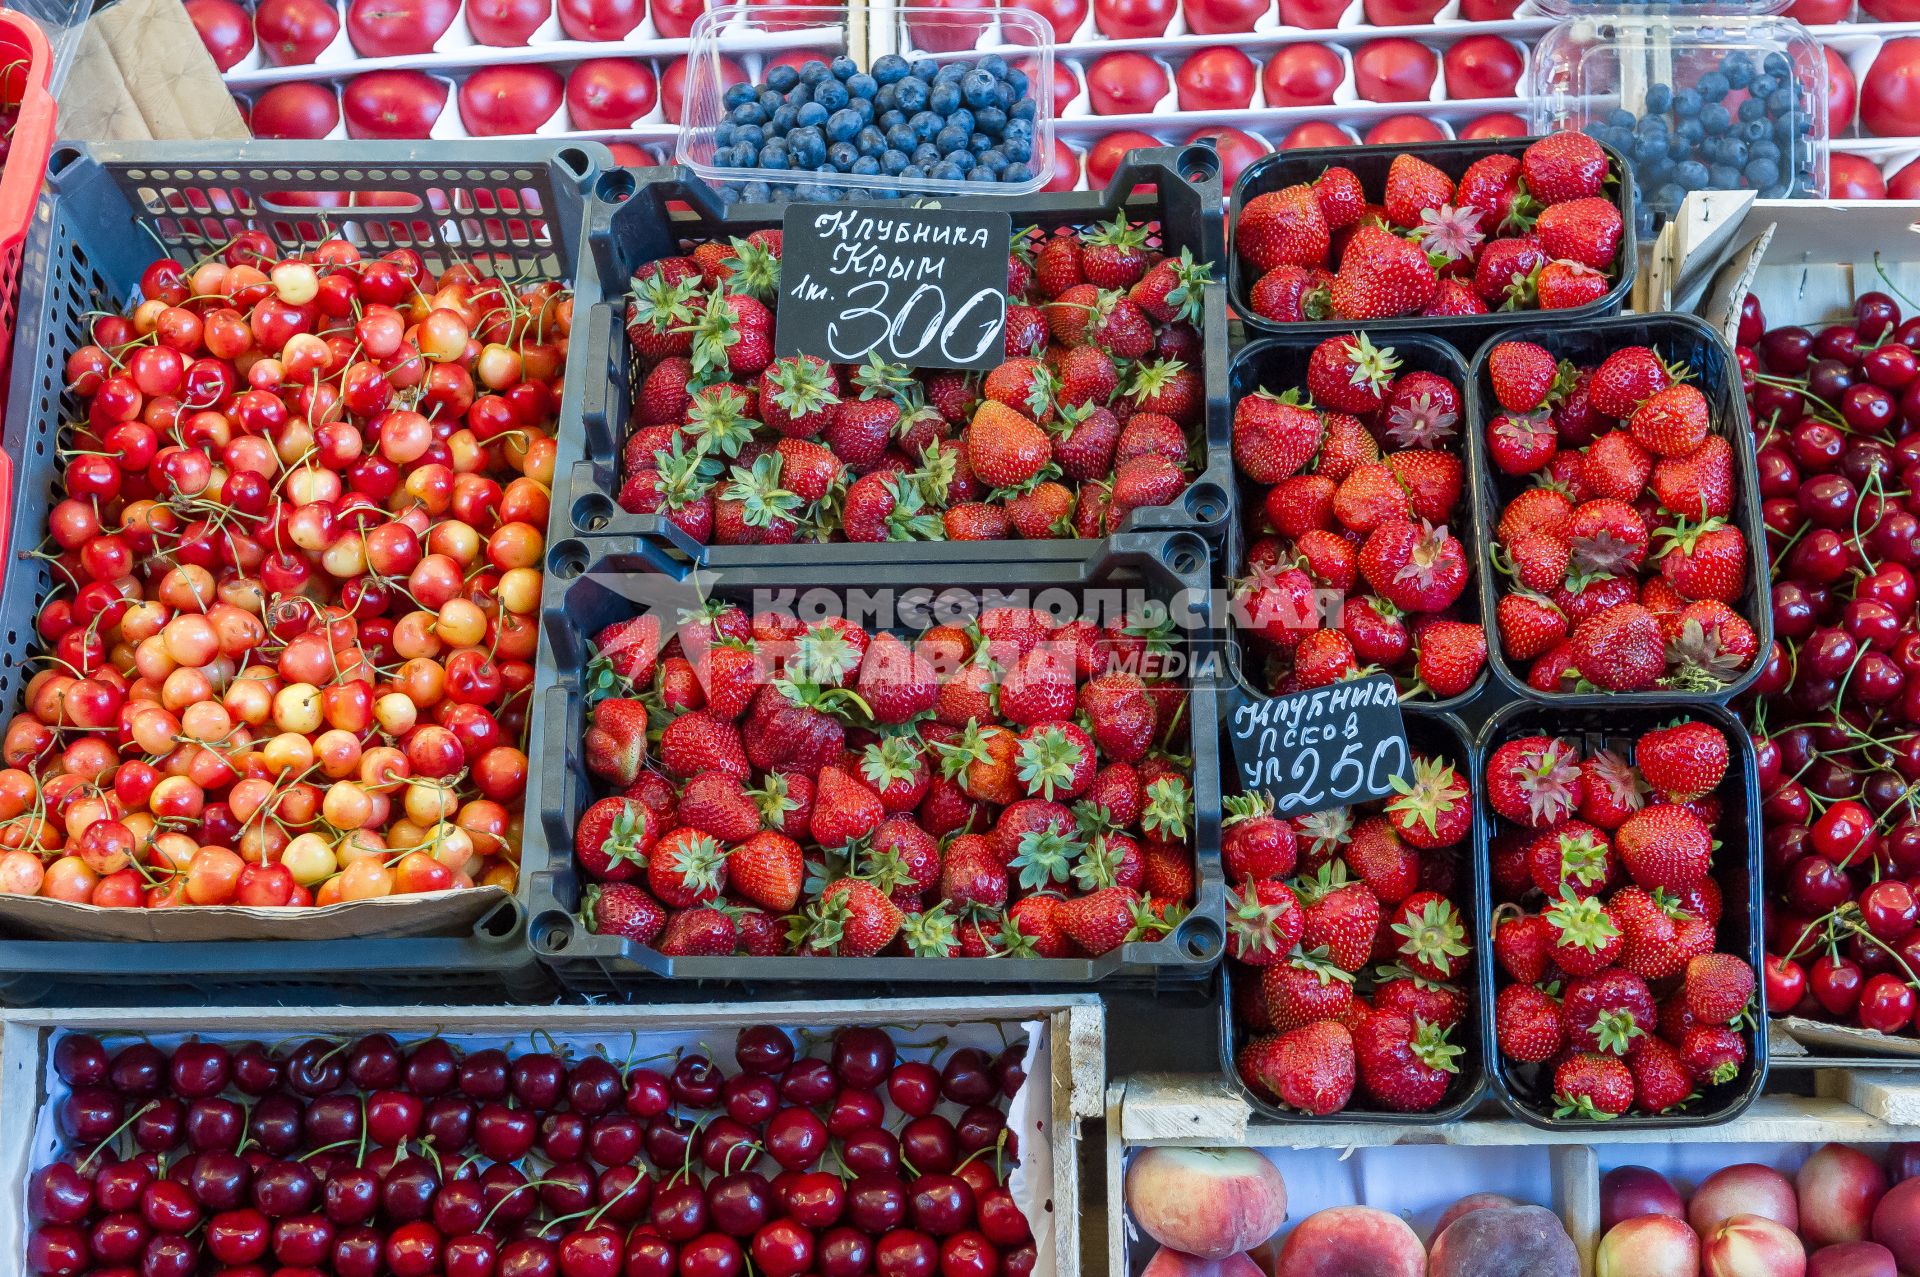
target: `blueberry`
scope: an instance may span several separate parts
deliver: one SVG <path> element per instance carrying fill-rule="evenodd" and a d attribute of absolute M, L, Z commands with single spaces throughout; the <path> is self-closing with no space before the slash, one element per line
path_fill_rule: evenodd
<path fill-rule="evenodd" d="M 856 149 L 861 155 L 876 156 L 887 149 L 886 137 L 879 129 L 868 126 L 861 129 L 855 136 L 853 140 Z"/>
<path fill-rule="evenodd" d="M 832 78 L 832 74 L 825 62 L 815 59 L 807 62 L 800 68 L 799 77 L 801 82 L 810 86 L 817 86 Z"/>
<path fill-rule="evenodd" d="M 848 192 L 844 187 L 834 185 L 821 188 L 819 195 L 824 202 L 832 203 L 841 202 L 848 198 Z"/>
<path fill-rule="evenodd" d="M 753 85 L 742 83 L 728 86 L 723 95 L 723 105 L 730 110 L 747 104 L 756 100 L 757 94 Z"/>
<path fill-rule="evenodd" d="M 982 69 L 977 69 L 963 76 L 960 85 L 962 99 L 969 107 L 980 108 L 991 105 L 994 100 L 995 78 Z"/>
<path fill-rule="evenodd" d="M 716 147 L 724 147 L 732 144 L 736 126 L 729 120 L 723 120 L 715 126 L 713 140 Z"/>
<path fill-rule="evenodd" d="M 1668 209 L 1675 208 L 1684 201 L 1686 192 L 1679 184 L 1670 182 L 1655 188 L 1649 201 L 1655 206 Z"/>
<path fill-rule="evenodd" d="M 1637 118 L 1633 112 L 1622 108 L 1614 108 L 1607 117 L 1607 123 L 1616 128 L 1624 128 L 1631 129 L 1635 124 Z"/>
<path fill-rule="evenodd" d="M 1666 153 L 1668 158 L 1675 161 L 1684 160 L 1692 154 L 1695 145 L 1685 138 L 1676 134 L 1668 140 Z"/>
<path fill-rule="evenodd" d="M 1657 135 L 1663 135 L 1669 131 L 1669 125 L 1664 116 L 1650 114 L 1640 118 L 1635 125 L 1633 131 L 1637 136 Z"/>
<path fill-rule="evenodd" d="M 964 177 L 964 171 L 956 164 L 944 160 L 930 169 L 929 176 L 935 180 L 953 182 L 961 181 Z"/>
<path fill-rule="evenodd" d="M 917 164 L 909 164 L 897 174 L 904 179 L 921 180 L 927 176 L 926 170 Z"/>
<path fill-rule="evenodd" d="M 1749 146 L 1749 161 L 1764 159 L 1778 161 L 1781 155 L 1780 147 L 1768 137 L 1751 142 Z"/>
<path fill-rule="evenodd" d="M 879 157 L 881 170 L 889 175 L 894 176 L 900 175 L 909 165 L 907 154 L 896 148 L 888 148 Z"/>
<path fill-rule="evenodd" d="M 859 156 L 858 152 L 849 141 L 837 141 L 827 148 L 827 162 L 841 172 L 846 171 Z"/>
<path fill-rule="evenodd" d="M 872 100 L 877 111 L 883 114 L 897 110 L 899 105 L 898 98 L 898 91 L 892 84 L 880 86 L 872 96 Z"/>
<path fill-rule="evenodd" d="M 920 142 L 910 154 L 913 163 L 925 169 L 930 169 L 939 163 L 943 157 L 938 148 L 929 142 Z"/>
<path fill-rule="evenodd" d="M 1698 115 L 1702 105 L 1701 95 L 1695 89 L 1680 89 L 1675 92 L 1671 111 L 1677 116 L 1684 118 Z"/>
<path fill-rule="evenodd" d="M 742 143 L 738 143 L 732 148 L 733 158 L 733 166 L 741 168 L 757 168 L 758 152 L 755 147 Z"/>
<path fill-rule="evenodd" d="M 813 102 L 813 87 L 803 83 L 797 85 L 786 93 L 785 98 L 788 104 L 798 107 Z"/>
<path fill-rule="evenodd" d="M 1010 70 L 1004 78 L 1004 82 L 1008 85 L 1016 98 L 1023 97 L 1028 93 L 1030 86 L 1030 81 L 1025 71 L 1016 68 Z"/>
<path fill-rule="evenodd" d="M 732 109 L 729 118 L 737 125 L 763 124 L 768 117 L 766 111 L 756 102 L 748 102 Z"/>
<path fill-rule="evenodd" d="M 1676 127 L 1676 135 L 1681 138 L 1695 145 L 1699 144 L 1705 137 L 1705 130 L 1700 120 L 1696 117 L 1682 119 Z"/>
<path fill-rule="evenodd" d="M 1716 71 L 1704 74 L 1696 81 L 1695 88 L 1702 100 L 1708 103 L 1716 103 L 1722 100 L 1731 89 L 1726 75 Z"/>
<path fill-rule="evenodd" d="M 908 77 L 910 70 L 907 60 L 897 54 L 887 54 L 875 59 L 871 67 L 871 73 L 879 84 L 883 86 L 896 84 Z"/>
<path fill-rule="evenodd" d="M 999 137 L 1004 135 L 1008 121 L 1005 112 L 997 108 L 986 108 L 976 113 L 975 126 L 977 130 L 991 137 Z"/>
<path fill-rule="evenodd" d="M 979 156 L 979 165 L 988 169 L 997 174 L 1003 171 L 1010 162 L 1007 156 L 1001 151 L 997 149 L 991 149 Z"/>
<path fill-rule="evenodd" d="M 929 98 L 929 91 L 926 83 L 920 80 L 911 78 L 898 82 L 895 86 L 895 103 L 898 108 L 909 115 L 926 108 Z"/>
<path fill-rule="evenodd" d="M 1731 116 L 1726 107 L 1717 101 L 1703 107 L 1700 114 L 1701 123 L 1709 136 L 1724 134 L 1731 126 Z"/>
<path fill-rule="evenodd" d="M 769 130 L 774 133 L 783 135 L 791 130 L 797 122 L 797 108 L 789 105 L 783 105 L 774 111 L 768 126 Z"/>
<path fill-rule="evenodd" d="M 804 128 L 810 127 L 817 128 L 825 125 L 831 114 L 825 106 L 817 102 L 809 102 L 797 107 L 795 121 L 797 126 Z"/>
<path fill-rule="evenodd" d="M 1745 88 L 1754 78 L 1755 70 L 1751 60 L 1745 53 L 1737 51 L 1728 54 L 1721 62 L 1721 71 L 1726 77 L 1731 88 L 1737 89 Z"/>
<path fill-rule="evenodd" d="M 737 128 L 734 136 L 736 146 L 745 146 L 756 150 L 763 145 L 766 139 L 765 131 L 759 125 L 748 125 Z"/>
<path fill-rule="evenodd" d="M 1706 165 L 1696 160 L 1688 160 L 1675 166 L 1675 180 L 1688 191 L 1704 189 L 1709 179 L 1709 172 Z"/>
<path fill-rule="evenodd" d="M 1022 164 L 1031 158 L 1032 149 L 1030 140 L 1007 140 L 1001 144 L 1000 150 L 1011 163 Z"/>
<path fill-rule="evenodd" d="M 854 98 L 849 102 L 849 107 L 860 120 L 863 126 L 874 122 L 876 114 L 871 100 Z"/>
<path fill-rule="evenodd" d="M 1031 142 L 1033 134 L 1033 126 L 1030 120 L 1016 118 L 1009 121 L 1004 130 L 1004 137 L 1009 140 L 1018 139 Z"/>
<path fill-rule="evenodd" d="M 945 82 L 957 83 L 967 72 L 970 68 L 967 64 L 956 62 L 940 65 L 935 77 L 936 83 Z"/>
<path fill-rule="evenodd" d="M 1749 159 L 1742 172 L 1748 183 L 1757 189 L 1771 187 L 1780 181 L 1779 165 L 1774 159 L 1756 157 Z"/>
<path fill-rule="evenodd" d="M 1032 98 L 1024 98 L 1007 109 L 1010 119 L 1030 122 L 1035 119 L 1037 112 L 1037 104 Z"/>
<path fill-rule="evenodd" d="M 862 72 L 853 75 L 846 80 L 847 90 L 855 99 L 873 100 L 880 88 L 874 77 L 867 73 Z"/>
<path fill-rule="evenodd" d="M 767 144 L 761 151 L 759 158 L 759 167 L 768 170 L 782 170 L 790 167 L 790 155 L 785 147 L 776 142 Z"/>
<path fill-rule="evenodd" d="M 1611 136 L 1612 131 L 1610 127 L 1605 121 L 1598 119 L 1591 119 L 1581 126 L 1581 132 L 1593 139 L 1600 141 L 1604 141 Z"/>
<path fill-rule="evenodd" d="M 1032 177 L 1032 173 L 1027 163 L 1016 161 L 1008 165 L 1001 175 L 1002 182 L 1009 183 L 1020 183 L 1029 181 Z"/>
<path fill-rule="evenodd" d="M 831 113 L 825 123 L 825 133 L 828 139 L 835 142 L 850 140 L 859 130 L 862 125 L 856 112 L 844 108 Z"/>
<path fill-rule="evenodd" d="M 996 81 L 992 96 L 991 105 L 1002 110 L 1008 110 L 1020 97 L 1011 84 L 1004 81 Z"/>
<path fill-rule="evenodd" d="M 1635 162 L 1641 164 L 1650 164 L 1665 157 L 1667 149 L 1664 140 L 1645 136 L 1637 139 L 1632 151 L 1632 157 Z"/>
<path fill-rule="evenodd" d="M 788 149 L 796 165 L 808 168 L 816 168 L 824 162 L 826 147 L 824 136 L 817 127 L 804 127 L 796 129 L 787 136 Z"/>
<path fill-rule="evenodd" d="M 970 134 L 976 130 L 975 118 L 971 110 L 963 107 L 949 114 L 944 126 L 957 129 Z"/>
<path fill-rule="evenodd" d="M 1776 51 L 1769 54 L 1763 64 L 1763 70 L 1767 73 L 1784 79 L 1790 77 L 1793 73 L 1792 63 L 1784 53 Z"/>
<path fill-rule="evenodd" d="M 877 157 L 863 155 L 856 157 L 850 166 L 849 172 L 862 176 L 871 176 L 878 175 L 881 171 L 881 166 Z"/>
<path fill-rule="evenodd" d="M 967 172 L 965 180 L 970 183 L 991 183 L 997 180 L 997 175 L 991 170 L 979 164 Z"/>
<path fill-rule="evenodd" d="M 845 81 L 858 72 L 859 68 L 853 58 L 845 54 L 841 54 L 834 57 L 829 64 L 829 68 L 834 78 Z"/>
<path fill-rule="evenodd" d="M 1747 86 L 1750 95 L 1763 98 L 1782 87 L 1781 81 L 1775 76 L 1763 74 L 1754 78 Z"/>
<path fill-rule="evenodd" d="M 849 104 L 850 96 L 845 85 L 833 80 L 827 80 L 814 87 L 813 98 L 814 102 L 825 107 L 831 112 L 845 107 Z"/>
<path fill-rule="evenodd" d="M 1673 172 L 1673 165 L 1663 158 L 1656 162 L 1639 168 L 1636 175 L 1639 180 L 1656 187 L 1669 181 Z"/>
<path fill-rule="evenodd" d="M 1753 97 L 1749 97 L 1739 103 L 1736 113 L 1738 119 L 1743 122 L 1762 120 L 1767 116 L 1767 107 L 1765 101 Z"/>
<path fill-rule="evenodd" d="M 739 202 L 742 197 L 741 191 L 730 185 L 721 184 L 718 192 L 723 204 L 733 204 Z"/>
<path fill-rule="evenodd" d="M 903 123 L 886 130 L 886 141 L 890 147 L 909 153 L 913 150 L 919 139 L 912 129 Z"/>
<path fill-rule="evenodd" d="M 769 88 L 782 93 L 790 91 L 801 82 L 797 68 L 784 64 L 767 71 L 766 83 Z"/>
<path fill-rule="evenodd" d="M 1744 167 L 1750 157 L 1749 143 L 1737 138 L 1724 139 L 1720 156 L 1721 162 L 1736 168 Z"/>
<path fill-rule="evenodd" d="M 759 104 L 769 115 L 784 104 L 784 97 L 779 93 L 769 88 L 762 91 L 757 98 Z"/>
<path fill-rule="evenodd" d="M 1741 185 L 1741 175 L 1739 170 L 1729 165 L 1715 164 L 1709 170 L 1709 189 L 1728 190 L 1739 189 Z"/>
<path fill-rule="evenodd" d="M 1670 85 L 1662 84 L 1654 84 L 1647 89 L 1643 98 L 1644 109 L 1650 112 L 1665 112 L 1672 104 L 1674 95 Z"/>
<path fill-rule="evenodd" d="M 1750 145 L 1770 138 L 1772 131 L 1771 125 L 1766 120 L 1753 120 L 1742 124 L 1738 129 L 1734 130 L 1734 135 L 1749 143 Z"/>
<path fill-rule="evenodd" d="M 1765 101 L 1767 113 L 1776 119 L 1792 115 L 1796 106 L 1795 96 L 1790 89 L 1781 88 L 1768 95 Z"/>
<path fill-rule="evenodd" d="M 963 99 L 959 86 L 952 80 L 937 81 L 930 92 L 929 109 L 943 116 L 948 115 L 961 107 Z"/>
<path fill-rule="evenodd" d="M 1004 57 L 997 53 L 990 53 L 979 60 L 978 67 L 992 77 L 1002 78 L 1008 75 L 1010 68 Z"/>
<path fill-rule="evenodd" d="M 977 155 L 983 153 L 993 147 L 993 141 L 981 133 L 974 133 L 969 137 L 968 150 Z"/>
<path fill-rule="evenodd" d="M 916 59 L 910 65 L 910 75 L 925 84 L 931 84 L 937 76 L 939 68 L 936 63 L 928 59 Z"/>
<path fill-rule="evenodd" d="M 966 148 L 970 135 L 967 131 L 949 126 L 942 128 L 933 139 L 934 144 L 944 153 L 948 153 Z"/>

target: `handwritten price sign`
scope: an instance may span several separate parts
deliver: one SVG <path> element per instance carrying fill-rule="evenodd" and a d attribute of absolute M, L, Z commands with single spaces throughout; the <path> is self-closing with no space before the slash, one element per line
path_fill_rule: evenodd
<path fill-rule="evenodd" d="M 857 364 L 876 354 L 883 360 L 908 366 L 986 371 L 1003 361 L 1008 249 L 1011 227 L 1009 214 L 895 206 L 790 204 L 783 227 L 781 298 L 777 309 L 776 354 L 810 354 L 835 363 Z"/>
<path fill-rule="evenodd" d="M 1410 753 L 1392 676 L 1378 675 L 1283 696 L 1240 699 L 1229 719 L 1230 740 L 1244 791 L 1265 791 L 1274 798 L 1277 815 L 1290 816 L 1356 804 L 1392 795 L 1392 778 L 1410 772 Z"/>

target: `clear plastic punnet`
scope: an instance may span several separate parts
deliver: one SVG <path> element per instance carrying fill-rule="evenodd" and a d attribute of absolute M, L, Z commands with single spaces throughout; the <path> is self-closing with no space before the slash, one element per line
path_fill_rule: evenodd
<path fill-rule="evenodd" d="M 1662 16 L 1686 21 L 1706 17 L 1767 16 L 1786 12 L 1793 0 L 1535 0 L 1535 7 L 1544 15 L 1556 18 L 1579 16 Z"/>
<path fill-rule="evenodd" d="M 698 19 L 691 36 L 687 91 L 676 159 L 731 198 L 751 202 L 1028 194 L 1043 188 L 1053 176 L 1053 32 L 1037 14 L 1013 7 L 958 10 L 911 4 L 885 7 L 803 4 L 738 4 L 712 8 Z M 826 85 L 809 81 L 811 62 L 850 73 L 828 92 L 825 119 L 804 100 Z M 989 80 L 1016 87 L 1020 95 L 1009 105 L 990 97 Z M 837 116 L 843 109 L 870 116 L 851 131 Z M 782 136 L 790 145 L 773 149 L 770 167 L 767 145 Z M 782 110 L 808 113 L 796 119 L 775 119 Z"/>
<path fill-rule="evenodd" d="M 1638 228 L 1644 236 L 1674 212 L 1688 193 L 1697 190 L 1753 190 L 1765 198 L 1822 197 L 1827 189 L 1828 130 L 1823 55 L 1813 36 L 1796 21 L 1772 17 L 1625 16 L 1618 13 L 1565 20 L 1542 38 L 1531 71 L 1531 114 L 1535 131 L 1581 130 L 1618 149 L 1634 167 Z"/>

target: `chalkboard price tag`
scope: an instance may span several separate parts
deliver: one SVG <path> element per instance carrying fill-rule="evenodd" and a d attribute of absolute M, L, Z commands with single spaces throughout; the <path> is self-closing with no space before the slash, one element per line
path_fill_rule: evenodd
<path fill-rule="evenodd" d="M 870 355 L 907 367 L 986 371 L 1003 362 L 1010 214 L 912 207 L 894 204 L 793 204 L 788 205 L 783 226 L 781 285 L 775 343 L 777 355 L 810 354 L 835 363 L 862 364 Z"/>
<path fill-rule="evenodd" d="M 1391 778 L 1409 773 L 1411 758 L 1393 677 L 1382 674 L 1276 697 L 1240 697 L 1229 718 L 1230 741 L 1244 791 L 1268 793 L 1273 799 L 1277 816 L 1291 816 L 1362 803 L 1394 794 Z"/>

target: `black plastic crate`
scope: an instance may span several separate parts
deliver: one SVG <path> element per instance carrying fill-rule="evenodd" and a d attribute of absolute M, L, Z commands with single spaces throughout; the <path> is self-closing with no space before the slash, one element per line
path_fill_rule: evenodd
<path fill-rule="evenodd" d="M 616 503 L 637 363 L 623 323 L 632 271 L 657 258 L 682 253 L 688 242 L 781 226 L 781 211 L 765 205 L 729 205 L 684 167 L 611 172 L 600 181 L 588 211 L 591 245 L 608 299 L 586 318 L 580 348 L 569 364 L 570 406 L 557 460 L 552 539 L 579 535 L 622 549 L 641 537 L 659 538 L 681 557 L 709 568 L 774 567 L 802 569 L 821 563 L 897 562 L 1026 564 L 1096 559 L 1111 538 L 964 542 L 860 543 L 838 542 L 759 546 L 700 545 L 661 515 L 631 515 Z M 1204 461 L 1193 481 L 1173 504 L 1133 511 L 1122 532 L 1194 529 L 1216 537 L 1229 517 L 1231 472 L 1226 377 L 1228 343 L 1220 159 L 1208 145 L 1133 151 L 1104 192 L 1042 193 L 1018 198 L 973 196 L 941 201 L 942 208 L 1011 212 L 1014 229 L 1037 227 L 1043 232 L 1109 220 L 1123 210 L 1133 221 L 1157 224 L 1156 246 L 1176 254 L 1183 247 L 1214 267 L 1215 283 L 1207 287 L 1201 328 L 1205 352 Z"/>
<path fill-rule="evenodd" d="M 1523 138 L 1392 145 L 1296 149 L 1275 152 L 1256 160 L 1242 172 L 1231 193 L 1230 223 L 1237 227 L 1245 204 L 1256 196 L 1315 180 L 1328 166 L 1345 166 L 1359 177 L 1371 201 L 1380 199 L 1392 161 L 1400 154 L 1413 154 L 1457 180 L 1474 161 L 1493 154 L 1520 156 L 1535 138 Z M 1417 316 L 1364 321 L 1361 325 L 1374 337 L 1410 331 L 1436 335 L 1468 352 L 1488 333 L 1522 322 L 1544 325 L 1620 312 L 1630 295 L 1638 263 L 1635 229 L 1632 169 L 1616 149 L 1601 142 L 1617 181 L 1612 194 L 1623 220 L 1617 280 L 1603 297 L 1580 307 L 1559 310 L 1500 311 L 1478 316 Z M 1355 321 L 1333 319 L 1284 324 L 1255 314 L 1248 300 L 1259 273 L 1242 263 L 1229 242 L 1229 302 L 1250 333 L 1330 335 L 1354 327 Z"/>
<path fill-rule="evenodd" d="M 26 554 L 43 541 L 49 507 L 61 498 L 55 448 L 64 422 L 85 416 L 64 389 L 66 356 L 90 339 L 90 312 L 116 310 L 138 296 L 142 270 L 162 253 L 190 263 L 245 228 L 259 229 L 289 249 L 343 233 L 374 252 L 411 246 L 437 270 L 461 260 L 497 273 L 572 280 L 580 305 L 598 300 L 598 279 L 581 254 L 584 191 L 613 160 L 599 144 L 530 142 L 416 143 L 213 142 L 63 145 L 53 150 L 45 198 L 27 239 L 4 447 L 15 468 L 9 529 L 13 553 L 0 602 L 0 703 L 11 713 L 40 651 L 33 618 L 52 585 L 49 567 Z M 525 943 L 524 878 L 519 895 L 484 917 L 466 934 L 282 941 L 135 942 L 46 940 L 0 935 L 0 1002 L 186 1001 L 268 995 L 296 1002 L 339 1001 L 343 990 L 417 991 L 424 998 L 545 998 L 552 987 Z M 349 206 L 349 197 L 370 190 L 405 193 L 406 204 Z"/>
<path fill-rule="evenodd" d="M 1688 707 L 1688 716 L 1724 731 L 1730 744 L 1730 768 L 1715 792 L 1722 802 L 1720 845 L 1714 855 L 1713 876 L 1722 890 L 1722 916 L 1718 926 L 1717 949 L 1747 958 L 1757 974 L 1752 1015 L 1742 1029 L 1749 1060 L 1739 1076 L 1726 1084 L 1706 1088 L 1686 1112 L 1668 1115 L 1625 1114 L 1604 1121 L 1604 1129 L 1661 1130 L 1716 1125 L 1737 1117 L 1763 1092 L 1769 1065 L 1764 980 L 1759 979 L 1764 954 L 1760 803 L 1754 750 L 1744 725 L 1724 707 L 1698 701 Z M 1513 703 L 1491 716 L 1476 741 L 1480 769 L 1502 743 L 1530 735 L 1548 735 L 1572 741 L 1584 752 L 1610 747 L 1631 760 L 1633 746 L 1644 733 L 1672 722 L 1676 716 L 1672 708 L 1618 703 L 1605 708 Z M 1547 1130 L 1594 1129 L 1595 1122 L 1553 1117 L 1551 1064 L 1507 1064 L 1491 1031 L 1483 1039 L 1490 1092 L 1517 1118 Z M 1492 906 L 1489 848 L 1501 822 L 1487 801 L 1484 775 L 1476 775 L 1477 828 L 1482 839 L 1476 860 L 1480 898 Z M 1482 1024 L 1494 1025 L 1497 992 L 1503 984 L 1494 959 L 1490 924 L 1477 939 Z"/>
<path fill-rule="evenodd" d="M 1224 893 L 1219 858 L 1221 773 L 1218 692 L 1211 677 L 1194 678 L 1189 699 L 1197 895 L 1191 913 L 1165 938 L 1127 944 L 1099 958 L 1021 959 L 671 957 L 623 938 L 589 932 L 578 917 L 583 885 L 573 865 L 576 819 L 599 795 L 584 766 L 585 702 L 582 685 L 594 632 L 647 606 L 669 606 L 661 597 L 640 605 L 635 581 L 648 577 L 751 607 L 761 592 L 823 589 L 841 592 L 923 591 L 929 601 L 944 593 L 1031 591 L 1056 602 L 1112 608 L 1115 591 L 1138 590 L 1192 608 L 1196 645 L 1217 657 L 1208 545 L 1197 532 L 1117 535 L 1106 554 L 1094 563 L 1041 562 L 1016 570 L 992 563 L 963 567 L 822 563 L 804 573 L 768 567 L 703 573 L 648 538 L 615 553 L 574 540 L 550 546 L 542 647 L 535 690 L 545 717 L 529 789 L 521 862 L 523 880 L 531 883 L 529 936 L 534 949 L 570 993 L 697 997 L 698 982 L 775 987 L 792 984 L 853 986 L 1005 984 L 1056 985 L 1112 980 L 1190 982 L 1208 976 L 1224 949 Z"/>
<path fill-rule="evenodd" d="M 1724 339 L 1706 322 L 1692 315 L 1662 313 L 1599 318 L 1573 323 L 1512 329 L 1490 337 L 1472 358 L 1468 410 L 1474 470 L 1481 477 L 1477 492 L 1482 553 L 1478 570 L 1485 583 L 1482 604 L 1493 681 L 1505 699 L 1524 699 L 1570 707 L 1657 705 L 1689 707 L 1708 702 L 1724 704 L 1748 690 L 1760 676 L 1772 638 L 1768 543 L 1759 494 L 1754 440 L 1738 366 Z M 1531 483 L 1531 478 L 1504 475 L 1489 463 L 1485 438 L 1486 423 L 1499 411 L 1486 365 L 1490 349 L 1506 340 L 1534 341 L 1557 358 L 1593 366 L 1624 346 L 1647 345 L 1670 361 L 1685 362 L 1710 403 L 1714 431 L 1728 439 L 1733 447 L 1736 491 L 1732 521 L 1748 543 L 1747 588 L 1733 608 L 1754 628 L 1757 655 L 1738 678 L 1710 691 L 1661 690 L 1636 692 L 1543 693 L 1526 684 L 1526 670 L 1512 667 L 1498 639 L 1496 608 L 1505 589 L 1491 559 L 1500 510 Z"/>
<path fill-rule="evenodd" d="M 1273 1122 L 1319 1124 L 1390 1122 L 1397 1125 L 1439 1125 L 1463 1119 L 1482 1099 L 1486 1084 L 1487 1014 L 1480 985 L 1484 978 L 1476 951 L 1465 974 L 1467 1010 L 1451 1044 L 1463 1048 L 1456 1075 L 1440 1105 L 1424 1114 L 1353 1106 L 1334 1114 L 1314 1117 L 1280 1107 L 1246 1087 L 1234 1062 L 1239 1040 L 1228 973 L 1236 965 L 1230 957 L 1223 960 L 1219 1012 L 1221 1063 L 1228 1085 L 1239 1090 L 1252 1110 Z M 1425 755 L 1444 757 L 1469 785 L 1480 770 L 1480 760 L 1465 724 L 1453 714 L 1409 707 L 1405 720 L 1410 746 Z M 1472 830 L 1461 848 L 1456 904 L 1462 908 L 1462 924 L 1476 949 L 1483 947 L 1491 913 L 1484 878 L 1474 867 L 1485 838 L 1482 809 L 1476 801 Z"/>
<path fill-rule="evenodd" d="M 1485 549 L 1481 522 L 1476 516 L 1481 486 L 1480 461 L 1463 437 L 1472 427 L 1470 375 L 1466 360 L 1447 342 L 1419 332 L 1402 332 L 1375 343 L 1400 355 L 1402 372 L 1427 371 L 1446 377 L 1459 388 L 1463 408 L 1456 451 L 1463 463 L 1465 478 L 1452 530 L 1459 539 L 1471 565 L 1469 585 L 1457 607 L 1465 621 L 1481 623 Z M 1360 331 L 1361 326 L 1347 325 L 1329 334 L 1313 335 L 1298 331 L 1252 341 L 1236 352 L 1228 373 L 1230 400 L 1233 404 L 1263 388 L 1279 392 L 1306 385 L 1306 371 L 1312 352 L 1327 337 Z M 1244 573 L 1247 554 L 1264 511 L 1257 485 L 1234 470 L 1231 480 L 1235 513 L 1226 532 L 1224 575 L 1229 581 Z M 1247 668 L 1250 645 L 1241 639 L 1230 615 L 1227 636 L 1227 668 L 1247 696 L 1266 696 L 1266 690 Z M 1489 684 L 1485 668 L 1465 692 L 1453 697 L 1403 702 L 1410 708 L 1457 712 L 1478 700 Z"/>

